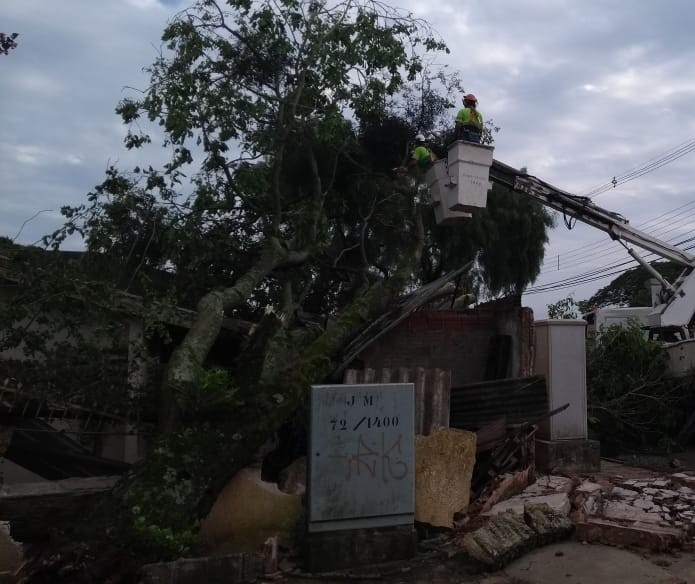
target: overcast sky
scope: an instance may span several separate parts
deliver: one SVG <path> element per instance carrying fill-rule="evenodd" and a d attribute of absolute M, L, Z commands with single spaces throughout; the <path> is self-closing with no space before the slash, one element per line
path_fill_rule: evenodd
<path fill-rule="evenodd" d="M 448 63 L 462 71 L 466 90 L 476 93 L 482 113 L 502 128 L 496 138 L 495 158 L 514 166 L 528 166 L 529 172 L 565 190 L 582 195 L 608 181 L 695 140 L 695 45 L 692 41 L 695 3 L 683 1 L 642 2 L 621 0 L 490 0 L 483 2 L 444 0 L 437 2 L 400 2 L 431 22 L 452 48 Z M 165 152 L 155 148 L 144 154 L 128 152 L 121 146 L 125 131 L 113 111 L 126 86 L 145 87 L 146 77 L 140 70 L 155 58 L 162 29 L 168 19 L 188 2 L 148 0 L 3 0 L 0 10 L 0 32 L 20 32 L 19 48 L 0 60 L 2 87 L 0 118 L 0 234 L 15 238 L 24 221 L 43 211 L 25 226 L 16 241 L 30 244 L 60 225 L 59 206 L 83 202 L 85 194 L 100 181 L 109 162 L 125 168 L 164 161 Z M 694 152 L 596 197 L 594 202 L 626 216 L 632 223 L 676 243 L 689 237 L 695 223 Z M 560 218 L 546 252 L 546 263 L 536 286 L 550 291 L 525 295 L 524 302 L 544 317 L 546 304 L 569 295 L 582 300 L 610 280 L 629 258 L 619 245 L 595 229 L 578 224 L 569 232 Z"/>

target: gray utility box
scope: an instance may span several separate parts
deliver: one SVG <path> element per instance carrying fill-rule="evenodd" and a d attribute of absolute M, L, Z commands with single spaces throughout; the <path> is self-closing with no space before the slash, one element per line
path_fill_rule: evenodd
<path fill-rule="evenodd" d="M 545 421 L 539 429 L 539 438 L 554 440 L 587 439 L 586 351 L 586 322 L 582 320 L 544 320 L 535 322 L 536 348 L 535 355 L 534 374 L 545 375 L 550 411 L 569 403 L 569 408 Z"/>
<path fill-rule="evenodd" d="M 308 458 L 308 529 L 309 533 L 366 528 L 412 525 L 414 520 L 414 387 L 411 382 L 400 384 L 373 384 L 312 386 L 310 393 L 310 436 Z"/>

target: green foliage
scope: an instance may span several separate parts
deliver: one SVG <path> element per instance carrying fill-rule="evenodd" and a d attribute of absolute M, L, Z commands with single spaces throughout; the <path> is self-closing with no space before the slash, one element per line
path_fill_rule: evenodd
<path fill-rule="evenodd" d="M 547 305 L 548 313 L 548 317 L 551 319 L 576 319 L 580 318 L 579 305 L 574 300 L 572 296 L 562 299 L 555 303 Z"/>
<path fill-rule="evenodd" d="M 0 33 L 0 55 L 8 55 L 10 51 L 17 48 L 17 43 L 15 39 L 19 36 L 18 33 L 4 34 L 6 33 Z"/>
<path fill-rule="evenodd" d="M 483 283 L 493 293 L 518 292 L 538 275 L 551 218 L 540 206 L 504 189 L 494 188 L 487 208 L 459 227 L 436 227 L 431 207 L 418 202 L 415 184 L 390 172 L 406 158 L 413 133 L 454 126 L 452 109 L 463 90 L 459 75 L 430 65 L 446 47 L 425 23 L 379 2 L 354 0 L 332 7 L 314 0 L 200 1 L 177 16 L 164 30 L 165 51 L 149 68 L 150 86 L 135 98 L 124 98 L 116 110 L 130 129 L 125 146 L 144 150 L 153 141 L 149 133 L 162 135 L 172 157 L 162 169 L 141 165 L 128 172 L 113 167 L 81 206 L 63 208 L 66 225 L 45 240 L 56 249 L 74 232 L 85 237 L 89 258 L 99 258 L 106 299 L 119 289 L 146 295 L 145 305 L 161 312 L 144 317 L 147 333 L 164 344 L 179 341 L 162 316 L 176 304 L 201 311 L 164 372 L 187 370 L 159 393 L 180 409 L 179 425 L 159 440 L 153 452 L 122 481 L 115 493 L 118 523 L 138 547 L 172 557 L 190 548 L 190 535 L 230 476 L 253 456 L 255 449 L 301 404 L 309 384 L 325 380 L 346 341 L 409 287 L 435 278 L 476 258 Z M 225 313 L 255 323 L 251 336 L 217 368 L 210 352 Z M 269 248 L 282 258 L 302 258 L 259 267 Z M 302 316 L 318 315 L 323 324 L 307 325 Z M 234 297 L 222 304 L 201 300 Z"/>
<path fill-rule="evenodd" d="M 212 368 L 206 369 L 201 367 L 196 384 L 187 387 L 185 393 L 176 395 L 178 400 L 185 415 L 186 419 L 199 421 L 220 416 L 228 416 L 231 411 L 244 405 L 243 401 L 239 396 L 239 389 L 234 383 L 229 371 L 221 368 Z"/>
<path fill-rule="evenodd" d="M 606 448 L 617 450 L 634 450 L 666 443 L 674 439 L 684 420 L 684 413 L 693 396 L 693 382 L 691 378 L 670 379 L 666 377 L 667 354 L 662 344 L 648 339 L 637 322 L 632 321 L 626 326 L 611 326 L 589 339 L 587 346 L 587 374 L 588 408 L 591 424 L 600 431 L 600 437 Z"/>
<path fill-rule="evenodd" d="M 587 300 L 578 302 L 582 312 L 588 312 L 592 309 L 613 306 L 625 306 L 630 307 L 651 306 L 651 294 L 646 285 L 647 281 L 652 277 L 643 266 L 638 266 L 623 273 L 597 292 Z M 677 264 L 669 261 L 658 261 L 650 264 L 670 282 L 675 282 L 683 268 Z"/>
<path fill-rule="evenodd" d="M 544 246 L 547 241 L 547 230 L 553 226 L 553 218 L 540 204 L 496 184 L 488 195 L 487 207 L 475 212 L 472 219 L 459 226 L 440 226 L 430 225 L 431 229 L 426 231 L 426 251 L 423 255 L 422 266 L 425 280 L 433 279 L 460 264 L 460 258 L 478 259 L 480 270 L 479 278 L 490 294 L 520 294 L 524 287 L 538 277 L 544 255 Z"/>

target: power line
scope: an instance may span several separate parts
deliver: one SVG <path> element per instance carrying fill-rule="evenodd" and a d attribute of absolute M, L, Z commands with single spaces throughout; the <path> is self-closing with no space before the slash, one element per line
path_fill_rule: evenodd
<path fill-rule="evenodd" d="M 525 290 L 523 294 L 532 294 L 546 292 L 554 290 L 577 286 L 586 283 L 602 279 L 606 277 L 624 272 L 626 268 L 615 271 L 610 271 L 629 265 L 638 263 L 633 258 L 619 263 L 609 264 L 597 267 L 593 270 L 545 284 L 530 287 Z M 673 244 L 676 245 L 682 245 L 690 242 L 695 241 L 695 235 Z M 642 258 L 648 260 L 653 256 L 657 257 L 657 254 L 650 252 Z M 687 251 L 695 248 L 695 244 L 684 248 Z"/>
<path fill-rule="evenodd" d="M 558 253 L 567 267 L 559 268 L 549 266 L 541 269 L 539 276 L 546 274 L 565 271 L 576 268 L 577 266 L 594 260 L 597 254 L 603 250 L 607 250 L 612 240 L 608 239 L 602 239 L 603 244 L 600 249 L 585 247 L 583 253 L 576 253 L 572 258 Z M 675 231 L 683 230 L 689 227 L 695 223 L 695 211 L 687 214 L 683 213 L 675 215 L 666 219 L 662 219 L 659 223 L 664 223 L 668 222 L 667 229 L 663 229 L 646 232 L 655 238 L 666 239 L 666 235 Z M 608 256 L 617 255 L 620 250 L 616 249 L 607 254 Z M 557 256 L 552 256 L 547 263 L 551 262 L 555 263 Z"/>
<path fill-rule="evenodd" d="M 560 255 L 563 261 L 566 261 L 577 256 L 584 257 L 588 255 L 594 255 L 594 253 L 589 251 L 601 247 L 606 247 L 607 240 L 605 238 L 594 240 L 580 247 L 571 249 L 566 252 L 560 254 L 554 254 L 544 259 L 544 263 L 556 262 L 557 255 Z M 684 213 L 675 213 L 678 211 L 682 211 L 689 207 L 695 206 L 695 200 L 690 201 L 663 213 L 655 217 L 637 225 L 636 228 L 644 230 L 649 227 L 652 228 L 681 216 Z"/>
<path fill-rule="evenodd" d="M 594 197 L 602 194 L 617 187 L 618 185 L 626 183 L 646 175 L 683 157 L 695 150 L 695 140 L 690 140 L 665 152 L 658 158 L 652 158 L 642 165 L 624 173 L 613 177 L 613 179 L 594 188 L 586 193 L 585 196 Z"/>

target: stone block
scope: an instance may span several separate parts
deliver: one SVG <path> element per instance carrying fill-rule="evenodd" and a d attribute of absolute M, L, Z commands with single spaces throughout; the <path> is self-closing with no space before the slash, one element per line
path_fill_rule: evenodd
<path fill-rule="evenodd" d="M 625 525 L 604 519 L 593 518 L 576 525 L 576 535 L 579 540 L 594 543 L 617 546 L 633 546 L 643 547 L 655 551 L 665 551 L 680 547 L 684 541 L 685 535 L 684 531 L 676 528 L 660 526 L 653 523 L 633 523 L 629 525 Z"/>
<path fill-rule="evenodd" d="M 639 494 L 637 491 L 620 487 L 615 487 L 611 490 L 610 495 L 617 498 L 630 500 L 636 498 Z"/>
<path fill-rule="evenodd" d="M 569 517 L 569 500 L 566 514 L 556 512 L 545 503 L 527 503 L 524 509 L 524 517 L 525 521 L 536 533 L 538 538 L 537 543 L 543 545 L 563 538 L 569 535 L 572 531 L 574 526 Z"/>
<path fill-rule="evenodd" d="M 573 525 L 568 516 L 556 513 L 546 504 L 535 504 L 527 502 L 522 515 L 509 511 L 494 516 L 481 528 L 465 535 L 462 542 L 462 547 L 474 559 L 492 568 L 499 568 L 534 547 L 564 538 L 572 531 Z"/>
<path fill-rule="evenodd" d="M 464 536 L 462 544 L 465 551 L 474 559 L 490 567 L 501 567 L 534 546 L 536 535 L 535 531 L 525 523 L 523 515 L 508 511 L 492 517 L 483 527 Z"/>
<path fill-rule="evenodd" d="M 657 513 L 651 513 L 643 509 L 626 502 L 620 501 L 605 501 L 601 514 L 604 518 L 614 520 L 635 522 L 636 521 L 658 524 L 661 520 L 661 516 Z"/>
<path fill-rule="evenodd" d="M 584 481 L 578 486 L 576 490 L 577 492 L 589 495 L 594 494 L 601 491 L 602 487 L 600 484 L 589 481 Z"/>
<path fill-rule="evenodd" d="M 536 453 L 536 467 L 541 472 L 560 474 L 584 474 L 600 472 L 600 442 L 593 440 L 543 440 L 537 439 L 535 443 Z"/>
<path fill-rule="evenodd" d="M 683 486 L 695 489 L 695 476 L 682 472 L 671 475 L 671 479 L 673 484 L 679 486 Z"/>
<path fill-rule="evenodd" d="M 470 498 L 470 489 L 476 451 L 476 433 L 450 428 L 437 428 L 428 436 L 416 436 L 415 453 L 416 470 L 415 483 L 415 517 L 416 521 L 440 527 L 453 527 L 454 513 L 467 511 Z"/>
<path fill-rule="evenodd" d="M 199 535 L 200 541 L 207 548 L 219 553 L 254 552 L 260 550 L 267 539 L 274 536 L 279 536 L 281 540 L 290 538 L 302 516 L 301 496 L 284 493 L 278 489 L 276 484 L 262 481 L 259 468 L 247 468 L 238 472 L 222 491 L 206 518 L 202 521 Z"/>
<path fill-rule="evenodd" d="M 525 494 L 530 495 L 544 495 L 553 492 L 559 492 L 570 493 L 573 488 L 573 479 L 563 476 L 547 475 L 540 477 L 524 491 Z"/>
<path fill-rule="evenodd" d="M 330 572 L 358 566 L 408 559 L 415 555 L 417 543 L 417 534 L 412 525 L 373 529 L 356 529 L 340 531 L 308 533 L 304 543 L 304 568 L 310 572 Z"/>

